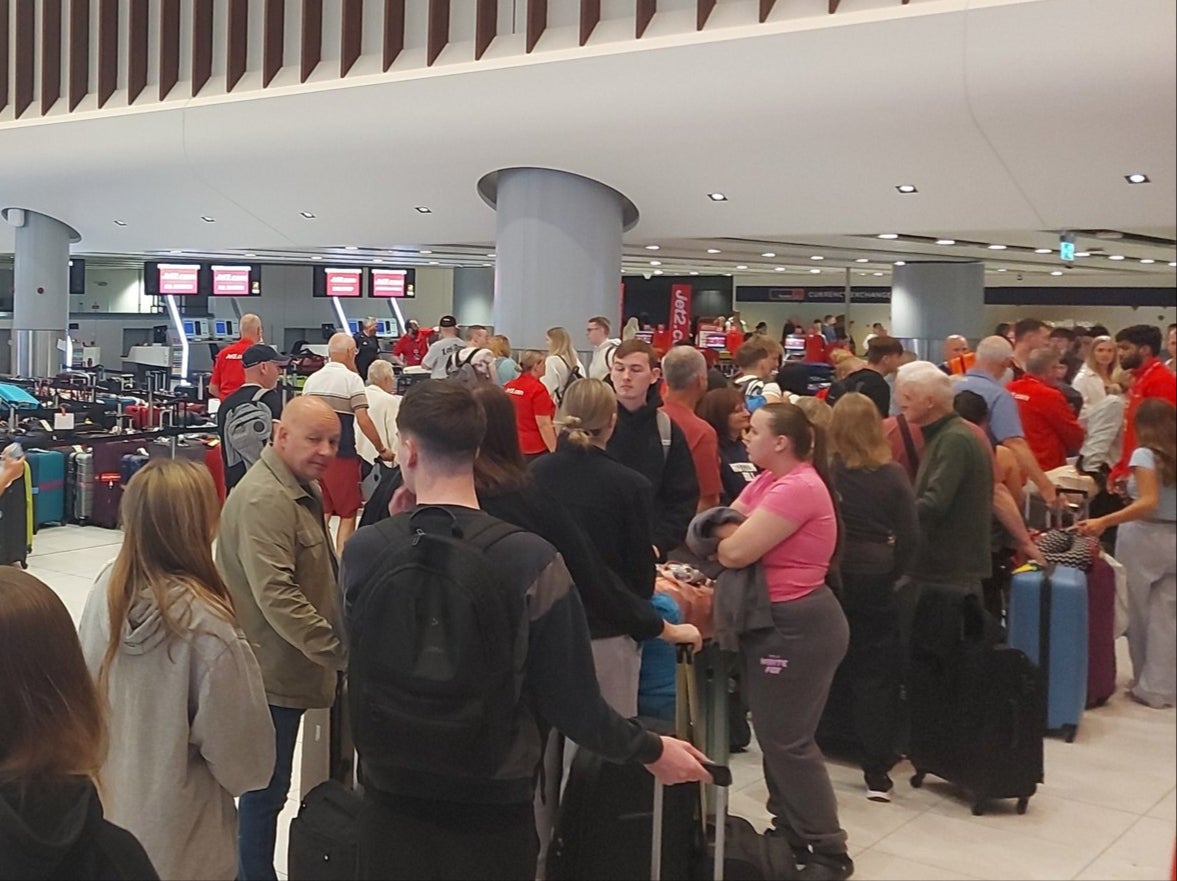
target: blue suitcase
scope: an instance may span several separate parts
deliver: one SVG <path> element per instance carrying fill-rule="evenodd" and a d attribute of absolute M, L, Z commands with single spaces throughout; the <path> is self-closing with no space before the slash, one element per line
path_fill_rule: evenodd
<path fill-rule="evenodd" d="M 27 391 L 19 386 L 8 383 L 0 383 L 0 402 L 5 408 L 12 407 L 19 409 L 37 409 L 41 403 Z"/>
<path fill-rule="evenodd" d="M 1088 667 L 1088 605 L 1086 576 L 1081 570 L 1059 565 L 1051 570 L 1033 569 L 1015 572 L 1012 580 L 1008 616 L 1008 632 L 1009 644 L 1025 653 L 1040 669 L 1047 696 L 1047 731 L 1061 733 L 1068 743 L 1074 740 L 1086 702 Z"/>
<path fill-rule="evenodd" d="M 26 456 L 31 472 L 33 488 L 33 517 L 35 530 L 48 523 L 61 524 L 65 523 L 65 480 L 66 458 L 64 453 L 54 450 L 28 450 Z"/>

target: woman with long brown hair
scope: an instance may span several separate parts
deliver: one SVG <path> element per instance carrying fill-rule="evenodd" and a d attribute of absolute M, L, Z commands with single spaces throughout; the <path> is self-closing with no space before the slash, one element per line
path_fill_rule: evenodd
<path fill-rule="evenodd" d="M 838 494 L 845 543 L 840 565 L 841 587 L 839 598 L 850 628 L 849 648 L 836 676 L 823 723 L 823 748 L 841 740 L 855 753 L 863 769 L 868 800 L 889 802 L 892 783 L 888 773 L 897 761 L 896 744 L 900 674 L 899 624 L 895 588 L 919 542 L 919 529 L 913 489 L 902 466 L 893 461 L 876 402 L 862 393 L 843 393 L 833 408 L 829 435 L 832 475 Z"/>
<path fill-rule="evenodd" d="M 718 562 L 731 570 L 760 564 L 769 595 L 773 627 L 741 634 L 740 647 L 744 663 L 742 685 L 762 751 L 773 833 L 786 839 L 803 868 L 801 878 L 845 879 L 853 872 L 831 782 L 815 736 L 833 677 L 846 651 L 849 633 L 845 615 L 827 582 L 839 545 L 839 524 L 829 472 L 824 430 L 811 424 L 803 411 L 790 403 L 765 404 L 753 413 L 747 443 L 750 461 L 764 470 L 731 505 L 747 519 L 716 528 Z"/>
<path fill-rule="evenodd" d="M 1120 390 L 1113 377 L 1117 364 L 1117 354 L 1116 345 L 1110 336 L 1102 335 L 1092 339 L 1085 361 L 1071 382 L 1071 386 L 1082 395 L 1083 409 L 1080 415 L 1084 418 L 1089 410 L 1100 402 L 1110 393 L 1119 393 Z"/>
<path fill-rule="evenodd" d="M 107 748 L 106 719 L 86 665 L 70 615 L 56 593 L 33 576 L 4 565 L 0 569 L 0 879 L 154 879 L 158 877 L 143 849 L 131 834 L 105 820 L 96 784 Z"/>
<path fill-rule="evenodd" d="M 1131 475 L 1127 490 L 1131 503 L 1117 512 L 1078 523 L 1080 533 L 1097 536 L 1109 527 L 1117 526 L 1115 557 L 1124 565 L 1128 580 L 1129 623 L 1127 636 L 1135 678 L 1128 695 L 1139 702 L 1157 709 L 1177 705 L 1177 559 L 1173 553 L 1177 540 L 1177 408 L 1162 398 L 1146 398 L 1135 413 L 1136 447 L 1129 461 Z"/>
<path fill-rule="evenodd" d="M 744 435 L 750 424 L 750 414 L 747 408 L 743 391 L 730 386 L 708 391 L 696 407 L 696 414 L 710 425 L 717 432 L 722 492 L 720 498 L 720 505 L 729 505 L 757 475 L 757 468 L 749 461 L 744 441 Z"/>
<path fill-rule="evenodd" d="M 100 573 L 87 600 L 79 629 L 86 661 L 109 705 L 112 746 L 103 768 L 105 801 L 112 819 L 137 834 L 165 878 L 236 878 L 237 815 L 233 797 L 267 786 L 273 771 L 275 739 L 260 670 L 248 642 L 235 623 L 232 600 L 212 558 L 211 548 L 220 513 L 212 477 L 201 464 L 179 460 L 156 460 L 145 465 L 127 485 L 120 507 L 125 537 L 117 558 Z"/>
<path fill-rule="evenodd" d="M 587 376 L 587 372 L 572 344 L 571 337 L 565 328 L 558 326 L 547 329 L 546 336 L 548 355 L 545 361 L 545 370 L 541 380 L 548 390 L 555 405 L 559 406 L 568 387 L 574 382 Z"/>

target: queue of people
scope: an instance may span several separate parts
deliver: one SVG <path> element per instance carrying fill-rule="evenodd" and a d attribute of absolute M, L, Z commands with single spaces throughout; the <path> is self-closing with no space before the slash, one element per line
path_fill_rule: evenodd
<path fill-rule="evenodd" d="M 902 585 L 945 587 L 981 596 L 1000 614 L 1000 560 L 1037 557 L 1020 508 L 1026 485 L 1056 505 L 1051 472 L 1079 452 L 1096 409 L 1108 398 L 1125 398 L 1125 424 L 1103 478 L 1111 507 L 1076 526 L 1088 535 L 1116 532 L 1115 551 L 1128 572 L 1133 698 L 1151 707 L 1173 706 L 1177 687 L 1177 568 L 1172 553 L 1177 525 L 1177 378 L 1163 361 L 1160 330 L 1143 325 L 1093 337 L 1082 355 L 1075 337 L 1028 320 L 963 352 L 957 335 L 946 341 L 943 364 L 911 360 L 880 327 L 830 403 L 787 378 L 781 343 L 756 334 L 736 350 L 737 378 L 716 388 L 705 358 L 691 346 L 671 346 L 662 357 L 642 339 L 613 340 L 607 318 L 589 318 L 587 369 L 562 326 L 547 331 L 547 351 L 511 352 L 509 341 L 445 315 L 430 346 L 419 327 L 404 349 L 435 377 L 399 397 L 386 362 L 372 361 L 363 384 L 351 335 L 331 339 L 328 363 L 285 408 L 271 409 L 266 397 L 279 356 L 256 338 L 240 352 L 242 383 L 225 394 L 257 406 L 266 432 L 253 456 L 241 458 L 223 511 L 207 472 L 190 462 L 152 461 L 131 480 L 123 499 L 124 543 L 116 561 L 99 573 L 76 635 L 60 602 L 36 579 L 14 570 L 0 572 L 0 685 L 6 711 L 0 721 L 0 863 L 40 877 L 272 878 L 278 816 L 289 794 L 298 729 L 306 711 L 333 706 L 343 672 L 366 786 L 359 829 L 361 877 L 531 877 L 543 857 L 552 808 L 534 782 L 537 767 L 559 774 L 551 730 L 614 761 L 641 763 L 663 783 L 707 780 L 706 757 L 681 740 L 653 735 L 636 723 L 643 640 L 700 646 L 694 625 L 665 622 L 651 603 L 656 563 L 677 557 L 690 535 L 704 535 L 720 568 L 758 571 L 755 625 L 737 628 L 741 685 L 764 757 L 772 837 L 787 844 L 801 878 L 847 879 L 854 869 L 817 735 L 828 702 L 846 706 L 869 799 L 889 802 L 900 720 Z M 452 592 L 445 635 L 410 639 L 413 615 L 380 597 L 390 575 Z M 496 664 L 469 667 L 469 654 L 446 640 L 478 638 L 460 616 L 463 576 L 487 582 L 480 613 L 502 628 Z M 403 481 L 384 521 L 355 530 L 361 465 L 396 463 Z M 437 695 L 458 712 L 445 727 L 408 693 L 458 672 L 480 682 L 477 700 L 453 689 Z M 444 551 L 456 561 L 446 581 L 422 564 Z M 32 846 L 51 830 L 59 849 Z M 327 527 L 332 512 L 342 518 L 335 540 Z M 1070 375 L 1079 405 L 1061 388 Z"/>

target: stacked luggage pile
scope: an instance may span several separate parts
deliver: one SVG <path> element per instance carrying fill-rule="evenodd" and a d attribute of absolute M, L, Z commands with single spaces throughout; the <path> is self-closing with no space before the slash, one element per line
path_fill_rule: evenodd
<path fill-rule="evenodd" d="M 34 532 L 45 526 L 75 523 L 117 528 L 122 490 L 128 480 L 149 458 L 187 456 L 206 463 L 224 499 L 223 469 L 215 429 L 204 402 L 188 396 L 137 388 L 133 377 L 96 371 L 69 371 L 49 380 L 0 379 L 0 447 L 16 442 L 24 449 L 28 467 L 25 479 L 16 483 L 0 504 L 0 562 L 25 565 Z M 14 526 L 19 522 L 26 524 L 19 531 Z"/>

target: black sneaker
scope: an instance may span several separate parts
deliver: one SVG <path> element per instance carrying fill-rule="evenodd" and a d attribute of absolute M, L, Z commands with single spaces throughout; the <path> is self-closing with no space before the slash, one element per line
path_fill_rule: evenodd
<path fill-rule="evenodd" d="M 815 852 L 810 854 L 807 864 L 799 871 L 798 878 L 804 881 L 842 881 L 851 877 L 854 871 L 854 864 L 851 858 L 846 854 L 833 855 Z"/>
<path fill-rule="evenodd" d="M 890 803 L 893 783 L 888 774 L 884 773 L 865 773 L 864 778 L 866 785 L 866 796 L 868 800 L 881 803 Z"/>

